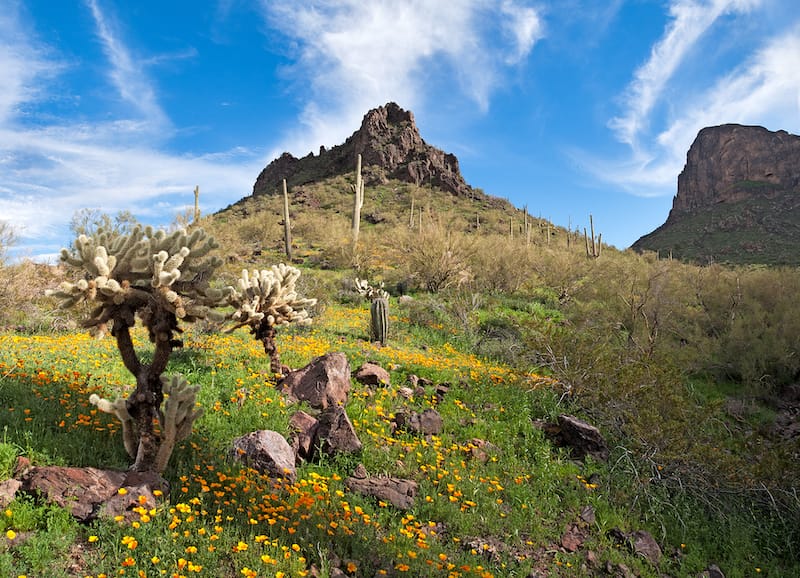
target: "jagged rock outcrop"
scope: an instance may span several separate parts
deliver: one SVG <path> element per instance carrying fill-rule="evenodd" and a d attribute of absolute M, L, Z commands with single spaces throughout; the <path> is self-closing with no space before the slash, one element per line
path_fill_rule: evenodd
<path fill-rule="evenodd" d="M 636 241 L 632 248 L 639 251 L 649 250 L 697 261 L 724 261 L 742 263 L 797 264 L 799 246 L 797 234 L 800 230 L 800 137 L 782 130 L 774 132 L 762 127 L 728 124 L 702 129 L 688 151 L 686 165 L 678 177 L 678 187 L 671 211 L 664 225 Z"/>
<path fill-rule="evenodd" d="M 291 188 L 334 176 L 353 173 L 357 155 L 361 153 L 364 176 L 367 185 L 382 183 L 391 178 L 419 185 L 429 185 L 441 188 L 455 195 L 469 195 L 471 188 L 461 175 L 457 158 L 426 143 L 420 135 L 412 112 L 403 109 L 395 103 L 391 102 L 369 111 L 364 117 L 360 128 L 343 143 L 328 150 L 321 146 L 318 156 L 312 153 L 300 159 L 286 153 L 270 163 L 261 173 L 254 184 L 253 195 L 278 194 L 283 178 Z"/>

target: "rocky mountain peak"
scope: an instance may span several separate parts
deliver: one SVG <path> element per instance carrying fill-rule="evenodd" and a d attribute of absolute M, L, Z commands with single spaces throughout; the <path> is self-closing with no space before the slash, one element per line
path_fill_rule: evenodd
<path fill-rule="evenodd" d="M 702 129 L 689 149 L 685 166 L 678 177 L 677 190 L 669 216 L 661 227 L 637 240 L 632 248 L 636 250 L 651 250 L 701 262 L 720 261 L 739 263 L 794 264 L 800 262 L 800 245 L 797 240 L 800 232 L 800 137 L 782 130 L 771 131 L 763 127 L 726 124 Z"/>
<path fill-rule="evenodd" d="M 800 178 L 800 138 L 782 130 L 774 132 L 759 126 L 745 126 L 734 123 L 701 129 L 688 152 L 686 165 L 678 178 L 678 187 L 669 220 L 680 218 L 682 213 L 690 213 L 720 203 L 741 201 L 756 195 L 774 195 L 784 191 L 798 191 Z"/>
<path fill-rule="evenodd" d="M 471 188 L 462 177 L 456 157 L 427 144 L 422 138 L 416 125 L 413 113 L 403 109 L 395 103 L 391 102 L 383 106 L 370 110 L 363 118 L 360 128 L 343 143 L 328 150 L 321 146 L 318 156 L 311 153 L 300 160 L 287 152 L 273 161 L 261 172 L 254 185 L 253 194 L 276 194 L 284 177 L 290 187 L 354 172 L 357 154 L 361 154 L 364 177 L 368 186 L 394 179 L 415 184 L 436 186 L 456 195 L 470 194 Z"/>

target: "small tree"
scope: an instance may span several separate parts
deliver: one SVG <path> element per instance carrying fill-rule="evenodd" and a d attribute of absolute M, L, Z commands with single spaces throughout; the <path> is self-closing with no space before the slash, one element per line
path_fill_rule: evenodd
<path fill-rule="evenodd" d="M 110 323 L 123 363 L 136 379 L 136 388 L 127 399 L 113 402 L 94 396 L 90 400 L 102 410 L 117 415 L 122 422 L 125 447 L 134 462 L 132 469 L 138 471 L 163 471 L 175 442 L 191 433 L 192 422 L 200 415 L 193 407 L 197 388 L 192 388 L 181 378 L 167 378 L 163 376 L 172 351 L 183 344 L 176 336 L 180 332 L 179 321 L 191 322 L 211 316 L 214 307 L 224 303 L 229 291 L 210 288 L 209 280 L 222 261 L 207 254 L 218 245 L 200 228 L 189 234 L 183 230 L 171 234 L 137 226 L 128 235 L 99 229 L 95 236 L 79 235 L 72 251 L 62 249 L 61 260 L 84 271 L 86 277 L 74 283 L 64 281 L 58 290 L 47 292 L 63 299 L 62 308 L 72 307 L 85 300 L 99 304 L 82 325 L 91 328 L 101 328 Z M 143 361 L 134 347 L 131 332 L 138 317 L 147 329 L 154 348 L 149 364 Z M 164 412 L 161 408 L 165 392 L 170 395 Z M 155 422 L 161 426 L 156 432 Z"/>
<path fill-rule="evenodd" d="M 7 251 L 16 241 L 16 235 L 12 226 L 7 222 L 3 220 L 0 220 L 0 267 L 4 264 Z"/>
<path fill-rule="evenodd" d="M 248 325 L 255 338 L 262 341 L 266 353 L 269 357 L 271 372 L 282 375 L 283 371 L 275 341 L 276 327 L 290 324 L 309 325 L 312 321 L 307 308 L 316 305 L 316 299 L 298 297 L 296 283 L 301 273 L 299 269 L 282 263 L 263 270 L 243 271 L 239 280 L 237 289 L 229 298 L 230 303 L 236 310 L 228 317 L 236 323 L 229 331 Z"/>

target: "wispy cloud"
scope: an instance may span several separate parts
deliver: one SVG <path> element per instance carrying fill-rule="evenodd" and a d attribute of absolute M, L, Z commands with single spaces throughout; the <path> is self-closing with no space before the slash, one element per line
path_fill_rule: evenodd
<path fill-rule="evenodd" d="M 697 42 L 722 15 L 729 13 L 745 12 L 760 4 L 761 0 L 675 0 L 670 6 L 671 20 L 662 38 L 653 46 L 649 59 L 634 74 L 634 78 L 624 95 L 625 110 L 622 115 L 611 120 L 609 124 L 616 134 L 619 140 L 636 148 L 639 136 L 647 127 L 650 113 L 662 94 L 665 87 L 684 59 L 692 50 Z"/>
<path fill-rule="evenodd" d="M 97 34 L 108 62 L 106 74 L 121 103 L 116 118 L 74 120 L 50 116 L 38 117 L 34 104 L 55 95 L 53 82 L 67 67 L 53 48 L 47 48 L 20 10 L 4 11 L 0 18 L 0 68 L 5 73 L 0 88 L 0 218 L 13 223 L 27 256 L 42 257 L 54 254 L 63 243 L 71 215 L 80 208 L 94 207 L 110 213 L 127 208 L 141 219 L 155 223 L 166 223 L 193 200 L 191 190 L 200 183 L 202 204 L 217 206 L 246 194 L 252 185 L 252 175 L 262 167 L 261 160 L 251 151 L 238 149 L 206 155 L 178 156 L 161 148 L 172 124 L 160 106 L 156 87 L 137 63 L 143 61 L 131 53 L 95 0 L 88 0 L 87 5 L 94 19 Z"/>
<path fill-rule="evenodd" d="M 412 110 L 420 110 L 435 86 L 457 88 L 483 110 L 488 108 L 491 94 L 503 79 L 505 70 L 522 62 L 543 34 L 542 20 L 537 10 L 518 1 L 463 0 L 458 2 L 431 2 L 427 0 L 316 0 L 300 3 L 289 0 L 262 0 L 263 12 L 268 25 L 290 38 L 296 47 L 298 63 L 289 73 L 308 89 L 302 121 L 306 128 L 302 135 L 295 135 L 288 148 L 307 150 L 321 143 L 337 144 L 357 126 L 365 110 L 392 100 Z"/>
<path fill-rule="evenodd" d="M 0 14 L 0 68 L 3 72 L 3 77 L 0 83 L 0 123 L 9 122 L 19 111 L 19 107 L 40 97 L 34 83 L 35 79 L 55 75 L 62 67 L 60 63 L 48 58 L 42 46 L 35 46 L 27 41 L 26 28 L 20 19 L 20 2 L 13 0 L 9 0 Z"/>
<path fill-rule="evenodd" d="M 669 10 L 673 17 L 663 36 L 654 46 L 648 61 L 636 71 L 626 93 L 626 112 L 610 122 L 619 141 L 630 146 L 627 157 L 614 160 L 594 158 L 579 152 L 573 153 L 589 172 L 634 194 L 648 196 L 674 194 L 677 177 L 685 162 L 687 150 L 701 128 L 727 123 L 763 125 L 772 130 L 800 131 L 800 23 L 784 31 L 757 41 L 739 62 L 709 78 L 706 85 L 684 85 L 677 79 L 680 66 L 695 43 L 700 50 L 706 45 L 701 38 L 723 14 L 742 19 L 752 18 L 762 3 L 754 0 L 700 2 L 679 0 Z M 669 118 L 660 118 L 654 111 L 655 105 L 668 90 L 671 95 L 682 94 L 681 99 L 674 101 Z"/>
<path fill-rule="evenodd" d="M 110 80 L 120 96 L 130 106 L 139 111 L 153 130 L 163 130 L 170 123 L 158 103 L 154 88 L 144 72 L 135 62 L 127 48 L 114 29 L 112 23 L 102 10 L 96 0 L 85 0 L 95 22 L 97 36 L 102 43 L 103 49 L 111 66 L 108 73 Z"/>
<path fill-rule="evenodd" d="M 764 125 L 772 130 L 784 129 L 800 132 L 800 24 L 793 29 L 770 41 L 760 48 L 742 65 L 718 81 L 697 103 L 659 135 L 657 141 L 660 146 L 670 151 L 679 151 L 686 142 L 690 142 L 702 127 L 726 122 Z"/>

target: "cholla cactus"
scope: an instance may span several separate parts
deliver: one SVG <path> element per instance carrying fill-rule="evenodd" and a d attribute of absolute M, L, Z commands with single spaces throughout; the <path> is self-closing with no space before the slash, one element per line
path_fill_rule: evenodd
<path fill-rule="evenodd" d="M 129 419 L 135 442 L 126 433 L 125 446 L 135 459 L 134 471 L 155 470 L 162 438 L 155 432 L 154 421 L 159 419 L 163 435 L 165 428 L 161 407 L 164 397 L 161 377 L 173 349 L 183 344 L 175 335 L 181 332 L 179 321 L 192 321 L 214 316 L 213 308 L 223 304 L 230 291 L 211 288 L 208 282 L 222 261 L 208 253 L 218 245 L 200 228 L 189 234 L 183 230 L 171 234 L 138 226 L 128 235 L 99 230 L 93 238 L 82 235 L 77 238 L 72 251 L 62 249 L 61 260 L 84 271 L 86 277 L 74 283 L 64 281 L 57 291 L 47 292 L 63 299 L 62 308 L 71 307 L 84 300 L 97 302 L 97 306 L 83 324 L 88 328 L 98 328 L 112 322 L 112 331 L 125 366 L 136 377 L 136 389 L 124 403 L 124 407 L 98 398 L 98 403 L 106 402 L 124 423 Z M 137 315 L 148 330 L 154 348 L 151 363 L 143 363 L 133 345 L 130 330 L 135 324 Z M 135 446 L 133 453 L 129 446 Z"/>
<path fill-rule="evenodd" d="M 299 269 L 285 264 L 278 264 L 268 269 L 251 271 L 243 270 L 236 289 L 229 298 L 229 303 L 236 309 L 229 317 L 235 324 L 229 331 L 248 325 L 256 338 L 262 341 L 265 351 L 270 358 L 271 372 L 282 375 L 283 370 L 275 342 L 276 327 L 290 324 L 307 325 L 312 322 L 308 309 L 316 304 L 316 299 L 299 297 L 296 288 L 296 282 L 301 273 Z"/>
<path fill-rule="evenodd" d="M 355 278 L 354 281 L 354 290 L 358 293 L 371 301 L 378 298 L 388 299 L 389 294 L 383 289 L 384 285 L 382 281 L 377 287 L 373 287 L 367 280 Z"/>

